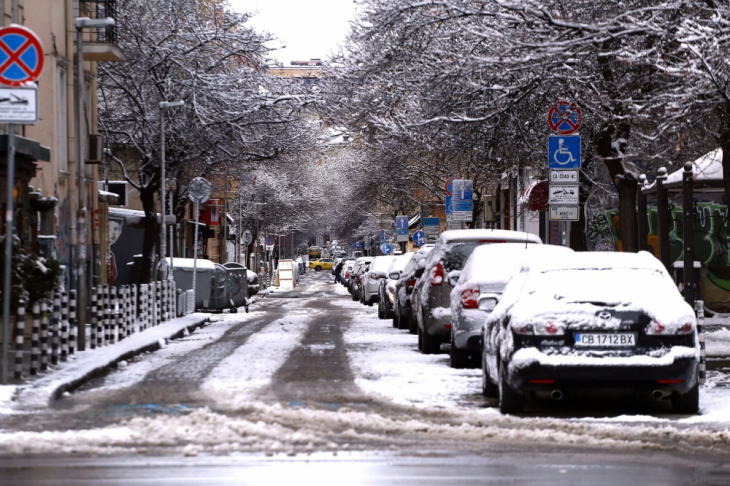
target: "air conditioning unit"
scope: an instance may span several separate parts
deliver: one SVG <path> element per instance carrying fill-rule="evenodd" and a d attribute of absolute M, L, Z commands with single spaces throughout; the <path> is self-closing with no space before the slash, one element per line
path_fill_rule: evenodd
<path fill-rule="evenodd" d="M 88 150 L 86 162 L 88 164 L 98 164 L 102 162 L 103 158 L 103 135 L 99 134 L 89 134 L 88 139 Z"/>

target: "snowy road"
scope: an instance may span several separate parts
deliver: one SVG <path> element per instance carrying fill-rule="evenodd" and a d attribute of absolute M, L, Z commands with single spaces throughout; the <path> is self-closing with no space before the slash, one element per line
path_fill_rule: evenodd
<path fill-rule="evenodd" d="M 214 316 L 211 324 L 155 352 L 142 355 L 58 401 L 46 410 L 27 411 L 21 399 L 0 416 L 0 456 L 16 457 L 34 454 L 176 454 L 189 457 L 201 454 L 262 453 L 273 456 L 354 451 L 397 451 L 406 455 L 448 450 L 484 454 L 526 450 L 577 451 L 586 449 L 646 453 L 723 455 L 730 452 L 730 389 L 724 372 L 714 372 L 701 397 L 702 415 L 686 417 L 672 415 L 663 403 L 587 401 L 534 403 L 521 417 L 503 416 L 480 393 L 479 370 L 455 370 L 447 367 L 448 354 L 424 355 L 417 352 L 415 336 L 392 328 L 390 320 L 378 320 L 375 307 L 365 307 L 351 300 L 344 287 L 331 283 L 329 272 L 306 274 L 297 290 L 273 292 L 252 305 L 250 314 L 225 314 Z"/>

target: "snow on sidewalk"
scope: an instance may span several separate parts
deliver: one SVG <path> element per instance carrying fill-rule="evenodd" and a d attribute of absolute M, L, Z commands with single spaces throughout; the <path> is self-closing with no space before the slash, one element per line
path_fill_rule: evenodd
<path fill-rule="evenodd" d="M 209 320 L 211 314 L 203 313 L 196 313 L 175 319 L 137 333 L 115 344 L 81 352 L 69 356 L 69 361 L 55 366 L 49 366 L 49 372 L 31 379 L 24 385 L 0 386 L 0 414 L 6 414 L 15 411 L 46 407 L 49 401 L 67 389 L 73 389 L 108 367 L 145 349 L 156 346 L 164 347 L 166 341 L 185 329 L 199 325 Z"/>

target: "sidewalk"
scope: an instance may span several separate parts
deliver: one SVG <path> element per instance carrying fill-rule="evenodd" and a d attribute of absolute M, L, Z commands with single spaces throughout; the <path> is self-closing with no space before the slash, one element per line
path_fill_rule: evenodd
<path fill-rule="evenodd" d="M 708 370 L 715 370 L 723 368 L 730 368 L 730 318 L 724 317 L 707 317 L 704 322 L 705 326 L 705 343 L 707 367 Z"/>
<path fill-rule="evenodd" d="M 70 355 L 67 362 L 60 362 L 56 365 L 49 365 L 47 372 L 40 372 L 35 376 L 29 376 L 29 357 L 24 355 L 24 373 L 21 382 L 13 380 L 14 384 L 4 386 L 0 385 L 0 415 L 12 411 L 14 404 L 22 403 L 22 407 L 45 407 L 50 400 L 58 398 L 65 392 L 74 390 L 91 379 L 104 373 L 121 361 L 142 353 L 158 349 L 164 345 L 166 340 L 177 339 L 208 322 L 211 314 L 203 313 L 194 313 L 189 315 L 171 320 L 132 335 L 117 343 L 92 350 L 87 345 L 87 350 Z M 13 376 L 15 351 L 9 352 L 9 377 Z"/>

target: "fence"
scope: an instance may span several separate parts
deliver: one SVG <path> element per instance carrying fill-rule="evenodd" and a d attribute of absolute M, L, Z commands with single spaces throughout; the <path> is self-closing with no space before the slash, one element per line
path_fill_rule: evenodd
<path fill-rule="evenodd" d="M 92 288 L 91 293 L 86 349 L 94 350 L 124 340 L 132 335 L 168 320 L 194 312 L 195 304 L 193 290 L 177 290 L 174 281 L 163 281 L 146 284 L 115 287 L 106 285 Z M 72 289 L 69 293 L 56 291 L 51 299 L 35 303 L 31 310 L 30 374 L 35 375 L 40 371 L 46 371 L 49 363 L 54 365 L 67 360 L 77 350 L 78 322 L 76 318 L 76 291 Z M 27 323 L 25 302 L 20 301 L 16 317 L 16 337 L 14 378 L 20 380 L 22 376 L 24 357 L 24 342 Z"/>

